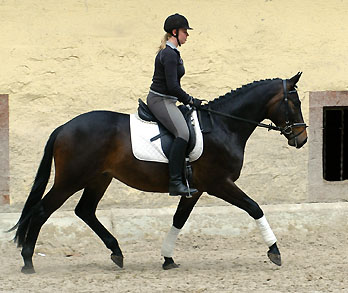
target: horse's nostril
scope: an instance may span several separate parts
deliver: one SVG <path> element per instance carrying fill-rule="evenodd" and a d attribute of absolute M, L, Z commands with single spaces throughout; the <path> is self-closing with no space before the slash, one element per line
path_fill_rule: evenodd
<path fill-rule="evenodd" d="M 309 137 L 306 137 L 302 144 L 302 146 L 307 142 L 308 138 Z"/>
<path fill-rule="evenodd" d="M 301 148 L 304 144 L 306 144 L 308 137 L 307 137 L 301 142 L 303 143 L 301 143 L 296 146 L 297 148 Z"/>

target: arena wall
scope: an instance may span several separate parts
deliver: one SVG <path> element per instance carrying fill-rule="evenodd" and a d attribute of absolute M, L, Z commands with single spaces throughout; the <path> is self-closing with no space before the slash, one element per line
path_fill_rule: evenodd
<path fill-rule="evenodd" d="M 5 0 L 0 3 L 1 44 L 0 94 L 9 94 L 10 176 L 10 195 L 11 205 L 22 205 L 30 189 L 49 134 L 59 125 L 83 112 L 100 109 L 129 113 L 135 112 L 138 98 L 145 98 L 151 81 L 155 54 L 163 34 L 163 21 L 167 15 L 177 12 L 186 15 L 194 29 L 190 34 L 188 42 L 180 49 L 185 62 L 186 74 L 182 81 L 183 88 L 193 96 L 210 100 L 242 85 L 257 80 L 276 77 L 289 78 L 299 71 L 304 71 L 298 88 L 302 103 L 304 118 L 308 123 L 309 109 L 309 91 L 347 90 L 348 39 L 348 2 L 339 0 L 325 1 L 296 0 L 292 1 L 253 0 L 185 1 L 179 0 L 174 3 L 166 1 L 113 1 L 109 0 L 59 1 L 13 1 Z M 310 137 L 308 144 L 299 150 L 289 147 L 285 139 L 277 133 L 258 128 L 251 137 L 247 145 L 245 161 L 241 176 L 237 183 L 244 191 L 261 204 L 273 203 L 296 203 L 312 201 L 308 195 L 308 164 Z M 175 206 L 178 199 L 162 195 L 136 191 L 114 180 L 101 205 L 119 207 L 144 207 Z M 205 195 L 198 205 L 219 205 L 225 204 L 219 200 Z M 70 203 L 75 204 L 76 196 Z"/>

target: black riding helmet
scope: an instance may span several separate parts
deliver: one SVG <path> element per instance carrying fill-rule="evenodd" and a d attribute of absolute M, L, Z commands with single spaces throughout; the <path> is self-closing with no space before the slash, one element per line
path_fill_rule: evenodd
<path fill-rule="evenodd" d="M 165 21 L 164 26 L 164 30 L 168 33 L 176 37 L 179 46 L 181 46 L 180 42 L 178 38 L 178 31 L 180 28 L 193 30 L 192 29 L 189 25 L 188 21 L 185 16 L 184 16 L 177 13 L 176 14 L 170 15 Z M 177 31 L 176 35 L 173 35 L 172 31 L 175 29 Z"/>

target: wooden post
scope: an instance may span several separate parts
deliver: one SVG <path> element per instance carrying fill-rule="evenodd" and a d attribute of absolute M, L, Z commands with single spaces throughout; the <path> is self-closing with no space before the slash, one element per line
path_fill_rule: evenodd
<path fill-rule="evenodd" d="M 9 114 L 8 95 L 2 94 L 0 97 L 0 205 L 8 204 L 10 203 L 9 192 Z"/>

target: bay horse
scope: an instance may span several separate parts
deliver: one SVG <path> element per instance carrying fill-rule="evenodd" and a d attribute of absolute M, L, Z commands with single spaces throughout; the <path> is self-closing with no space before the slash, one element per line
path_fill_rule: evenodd
<path fill-rule="evenodd" d="M 18 222 L 10 231 L 17 229 L 14 241 L 22 248 L 21 254 L 24 260 L 23 273 L 35 273 L 32 260 L 35 246 L 41 227 L 54 212 L 71 196 L 78 191 L 84 189 L 82 196 L 75 209 L 75 213 L 95 232 L 112 252 L 111 258 L 119 267 L 123 267 L 123 256 L 117 240 L 98 220 L 95 213 L 98 203 L 114 177 L 129 186 L 143 191 L 168 193 L 168 166 L 164 163 L 142 161 L 135 158 L 132 153 L 130 133 L 130 115 L 108 111 L 94 111 L 82 114 L 55 129 L 49 137 L 30 193 L 26 201 Z M 246 142 L 257 126 L 264 126 L 261 121 L 268 118 L 275 124 L 268 127 L 279 130 L 287 139 L 290 146 L 301 148 L 307 141 L 306 125 L 303 120 L 300 101 L 296 88 L 301 72 L 289 79 L 270 79 L 253 82 L 214 100 L 201 107 L 201 111 L 210 111 L 212 116 L 212 131 L 203 135 L 204 149 L 200 158 L 192 163 L 193 181 L 199 192 L 189 198 L 181 197 L 173 219 L 173 225 L 163 242 L 162 251 L 164 258 L 163 269 L 177 268 L 172 256 L 177 235 L 187 220 L 193 208 L 204 191 L 244 210 L 255 220 L 263 238 L 269 248 L 268 256 L 276 265 L 281 265 L 281 259 L 276 239 L 259 205 L 233 183 L 239 178 L 242 166 Z M 55 176 L 52 188 L 43 197 L 50 175 L 53 157 L 55 162 Z"/>

